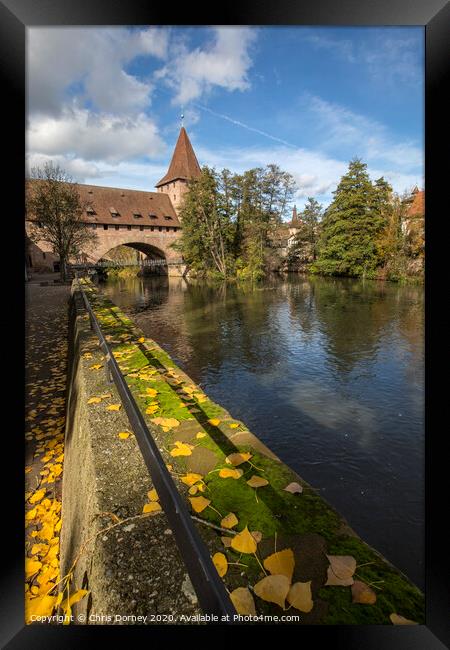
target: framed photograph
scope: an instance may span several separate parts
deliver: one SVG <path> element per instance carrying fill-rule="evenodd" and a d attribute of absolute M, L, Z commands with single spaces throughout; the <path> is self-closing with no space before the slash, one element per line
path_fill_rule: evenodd
<path fill-rule="evenodd" d="M 442 93 L 448 57 L 448 8 L 444 2 L 366 6 L 247 7 L 236 16 L 219 12 L 211 19 L 183 10 L 177 19 L 138 6 L 97 4 L 90 7 L 10 1 L 2 3 L 2 38 L 8 95 L 6 123 L 15 141 L 7 173 L 19 246 L 24 246 L 25 275 L 24 348 L 24 444 L 17 442 L 17 466 L 11 484 L 12 518 L 25 516 L 24 545 L 14 543 L 4 585 L 4 646 L 10 648 L 72 644 L 117 630 L 138 642 L 156 631 L 160 639 L 193 630 L 280 628 L 295 625 L 298 634 L 347 647 L 443 648 L 448 639 L 440 509 L 435 507 L 441 441 L 430 421 L 439 395 L 426 379 L 433 344 L 442 339 L 438 324 L 429 323 L 429 302 L 436 289 L 430 252 L 442 183 L 435 155 L 443 148 Z"/>

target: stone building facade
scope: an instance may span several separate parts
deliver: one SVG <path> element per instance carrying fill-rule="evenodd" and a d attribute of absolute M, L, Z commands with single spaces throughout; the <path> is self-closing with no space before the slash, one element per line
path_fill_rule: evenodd
<path fill-rule="evenodd" d="M 181 263 L 180 254 L 172 248 L 172 244 L 179 238 L 182 226 L 179 214 L 190 179 L 200 176 L 201 170 L 186 130 L 182 126 L 167 173 L 156 185 L 158 191 L 150 192 L 82 184 L 77 185 L 81 203 L 84 207 L 83 218 L 89 228 L 95 230 L 97 242 L 91 250 L 87 250 L 82 260 L 71 260 L 76 261 L 94 263 L 105 257 L 110 250 L 122 244 L 134 248 L 152 259 L 165 259 L 171 266 L 172 274 L 179 274 L 176 265 Z M 59 261 L 46 242 L 32 242 L 29 237 L 32 227 L 33 217 L 28 214 L 26 222 L 26 244 L 25 259 L 27 267 L 32 271 L 52 271 L 58 269 Z"/>

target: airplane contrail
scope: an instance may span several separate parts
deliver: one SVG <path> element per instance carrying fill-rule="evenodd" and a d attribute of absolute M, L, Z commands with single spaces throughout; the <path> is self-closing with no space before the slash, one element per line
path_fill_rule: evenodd
<path fill-rule="evenodd" d="M 218 113 L 204 106 L 199 104 L 193 103 L 194 106 L 213 115 L 214 115 L 232 123 L 248 130 L 255 132 L 268 138 L 286 145 L 295 149 L 299 148 L 295 145 L 256 128 L 250 126 L 232 118 L 226 115 Z"/>

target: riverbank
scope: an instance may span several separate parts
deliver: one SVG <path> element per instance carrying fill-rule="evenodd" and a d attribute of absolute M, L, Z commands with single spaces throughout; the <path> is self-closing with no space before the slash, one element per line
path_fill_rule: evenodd
<path fill-rule="evenodd" d="M 109 337 L 128 384 L 142 410 L 158 429 L 157 442 L 178 488 L 199 520 L 223 529 L 214 536 L 214 528 L 199 526 L 212 554 L 220 556 L 220 573 L 230 591 L 244 589 L 246 602 L 253 602 L 256 611 L 266 613 L 283 611 L 260 586 L 273 582 L 269 575 L 288 575 L 287 588 L 290 584 L 301 585 L 294 588 L 310 595 L 301 604 L 292 596 L 302 614 L 300 622 L 327 624 L 368 623 L 391 624 L 393 613 L 419 623 L 423 620 L 423 596 L 403 575 L 360 539 L 312 487 L 286 466 L 225 409 L 212 401 L 173 361 L 153 340 L 149 340 L 120 310 L 98 293 L 89 292 L 96 314 Z M 341 571 L 332 565 L 336 556 L 346 556 L 347 568 Z M 346 584 L 334 583 L 330 573 L 346 573 Z M 354 592 L 362 588 L 368 600 L 362 602 Z M 283 606 L 289 587 L 282 599 Z"/>

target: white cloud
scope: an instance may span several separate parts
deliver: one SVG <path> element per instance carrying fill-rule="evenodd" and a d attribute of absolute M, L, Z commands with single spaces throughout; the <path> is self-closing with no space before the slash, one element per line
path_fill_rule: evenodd
<path fill-rule="evenodd" d="M 28 28 L 27 53 L 28 107 L 30 115 L 36 112 L 58 114 L 67 98 L 67 92 L 77 84 L 78 94 L 84 93 L 86 99 L 98 110 L 112 112 L 139 112 L 149 104 L 153 84 L 144 82 L 125 72 L 124 66 L 138 55 L 148 55 L 160 59 L 166 56 L 169 36 L 168 30 L 152 28 L 141 30 L 131 30 L 123 28 L 107 28 L 87 27 L 78 28 L 44 27 Z"/>
<path fill-rule="evenodd" d="M 168 85 L 177 92 L 172 102 L 181 105 L 198 98 L 207 93 L 216 85 L 229 91 L 239 90 L 244 91 L 250 87 L 247 74 L 252 64 L 248 49 L 257 37 L 255 28 L 239 27 L 216 27 L 213 31 L 213 39 L 203 47 L 198 47 L 190 51 L 185 43 L 181 42 L 174 44 L 170 61 L 154 75 L 159 79 L 165 79 Z"/>
<path fill-rule="evenodd" d="M 46 116 L 36 116 L 30 126 L 28 133 L 28 150 L 32 153 L 39 153 L 49 155 L 65 155 L 69 158 L 74 157 L 89 161 L 101 160 L 112 163 L 143 156 L 157 156 L 166 153 L 166 147 L 158 134 L 155 124 L 148 116 L 141 114 L 134 117 L 123 117 L 104 113 L 97 114 L 76 107 L 71 109 L 66 108 L 60 117 Z"/>
<path fill-rule="evenodd" d="M 352 148 L 356 155 L 361 156 L 365 162 L 393 164 L 404 172 L 414 172 L 423 167 L 424 154 L 423 147 L 411 141 L 398 142 L 385 126 L 379 122 L 357 113 L 339 104 L 326 101 L 319 97 L 305 94 L 302 101 L 314 117 L 316 131 L 327 135 L 317 143 L 321 148 L 330 151 L 345 148 Z"/>

